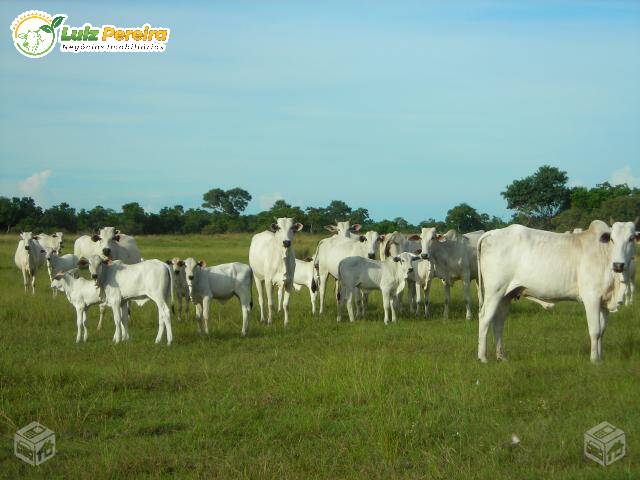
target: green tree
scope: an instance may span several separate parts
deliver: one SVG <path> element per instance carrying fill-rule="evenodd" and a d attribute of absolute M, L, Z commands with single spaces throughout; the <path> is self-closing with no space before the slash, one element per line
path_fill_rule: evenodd
<path fill-rule="evenodd" d="M 533 175 L 512 182 L 501 195 L 506 199 L 508 208 L 515 211 L 519 219 L 527 219 L 527 224 L 543 228 L 549 228 L 553 217 L 569 206 L 570 200 L 570 191 L 567 187 L 567 173 L 555 167 L 544 165 L 537 170 Z"/>
<path fill-rule="evenodd" d="M 147 220 L 147 216 L 143 208 L 136 201 L 122 205 L 122 212 L 120 224 L 121 224 L 121 229 L 128 234 L 132 235 L 145 233 L 145 229 Z"/>
<path fill-rule="evenodd" d="M 223 213 L 230 216 L 238 216 L 241 212 L 245 210 L 249 202 L 252 198 L 249 192 L 238 187 L 226 191 L 219 188 L 211 189 L 203 195 L 203 200 L 202 207 L 217 213 Z"/>
<path fill-rule="evenodd" d="M 445 222 L 448 228 L 454 228 L 459 232 L 464 233 L 484 229 L 484 225 L 481 216 L 476 209 L 465 203 L 462 203 L 449 210 L 445 219 Z"/>
<path fill-rule="evenodd" d="M 71 207 L 68 203 L 63 202 L 58 205 L 55 205 L 45 210 L 40 223 L 43 229 L 62 229 L 71 232 L 75 232 L 77 228 L 77 218 L 75 209 Z"/>

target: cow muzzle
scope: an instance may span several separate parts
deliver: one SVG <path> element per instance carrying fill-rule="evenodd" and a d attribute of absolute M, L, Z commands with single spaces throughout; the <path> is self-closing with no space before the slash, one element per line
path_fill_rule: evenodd
<path fill-rule="evenodd" d="M 369 253 L 368 256 L 368 258 L 373 260 L 374 258 L 375 260 L 375 253 Z"/>
<path fill-rule="evenodd" d="M 23 247 L 25 248 L 25 250 L 29 251 L 30 249 L 30 247 L 28 246 Z"/>
<path fill-rule="evenodd" d="M 93 280 L 97 280 L 98 279 L 98 275 L 96 274 L 92 274 L 91 277 Z"/>
<path fill-rule="evenodd" d="M 285 248 L 289 248 L 291 245 L 291 241 L 289 240 L 285 240 L 283 241 L 283 245 Z"/>
<path fill-rule="evenodd" d="M 189 281 L 190 280 L 192 280 L 195 278 L 193 277 L 195 276 L 192 275 L 188 276 Z M 178 273 L 177 271 L 176 273 Z"/>
<path fill-rule="evenodd" d="M 618 273 L 622 273 L 624 270 L 624 268 L 625 264 L 621 262 L 614 262 L 612 267 L 614 272 Z"/>
<path fill-rule="evenodd" d="M 111 249 L 109 248 L 104 248 L 102 251 L 102 252 L 106 257 L 110 257 L 111 255 Z"/>
<path fill-rule="evenodd" d="M 421 258 L 426 260 L 427 258 L 428 260 L 429 256 L 427 253 L 422 253 L 420 256 Z"/>
<path fill-rule="evenodd" d="M 179 270 L 174 270 L 174 272 L 177 276 L 180 272 Z"/>

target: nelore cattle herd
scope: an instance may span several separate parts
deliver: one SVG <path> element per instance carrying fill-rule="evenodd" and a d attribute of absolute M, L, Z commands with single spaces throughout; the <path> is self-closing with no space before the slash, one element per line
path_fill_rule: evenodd
<path fill-rule="evenodd" d="M 87 308 L 92 305 L 100 305 L 99 329 L 105 308 L 111 308 L 115 325 L 114 343 L 129 339 L 129 303 L 153 301 L 158 308 L 159 324 L 156 343 L 160 342 L 165 332 L 168 345 L 172 342 L 171 318 L 173 306 L 177 306 L 177 317 L 189 316 L 189 303 L 194 303 L 199 331 L 207 333 L 211 300 L 225 301 L 237 296 L 242 310 L 242 335 L 246 335 L 252 306 L 252 280 L 256 284 L 261 322 L 271 323 L 276 285 L 278 311 L 283 311 L 285 326 L 289 320 L 289 303 L 291 291 L 307 286 L 310 293 L 312 314 L 316 314 L 316 301 L 319 293 L 319 314 L 325 310 L 325 292 L 329 275 L 336 279 L 337 318 L 339 322 L 345 303 L 351 323 L 366 312 L 369 291 L 381 291 L 385 324 L 396 321 L 404 288 L 408 291 L 408 307 L 412 313 L 428 315 L 431 282 L 436 277 L 444 283 L 444 316 L 448 317 L 451 286 L 459 279 L 463 283 L 467 320 L 472 320 L 470 281 L 475 280 L 478 286 L 479 316 L 478 359 L 486 363 L 486 338 L 489 325 L 493 326 L 498 361 L 505 358 L 502 336 L 503 327 L 512 299 L 525 298 L 550 309 L 559 300 L 580 301 L 585 308 L 591 345 L 591 362 L 602 360 L 602 339 L 610 312 L 632 302 L 635 276 L 635 244 L 640 238 L 635 222 L 593 221 L 587 230 L 578 229 L 562 234 L 513 225 L 501 229 L 460 234 L 453 230 L 441 235 L 433 228 L 422 228 L 419 234 L 360 232 L 360 225 L 344 221 L 326 227 L 334 236 L 320 240 L 312 258 L 295 259 L 294 237 L 304 226 L 290 218 L 278 218 L 269 229 L 251 237 L 248 265 L 237 262 L 208 267 L 204 261 L 192 259 L 144 260 L 134 238 L 111 227 L 104 227 L 75 241 L 73 254 L 62 254 L 63 233 L 43 234 L 21 233 L 15 256 L 15 264 L 22 271 L 25 291 L 34 293 L 37 268 L 46 264 L 54 293 L 62 291 L 77 312 L 77 342 L 87 339 Z M 78 269 L 88 269 L 91 279 L 80 277 Z"/>

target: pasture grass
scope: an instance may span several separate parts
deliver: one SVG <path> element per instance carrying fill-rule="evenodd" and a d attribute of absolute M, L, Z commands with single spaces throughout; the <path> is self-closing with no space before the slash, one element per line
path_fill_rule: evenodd
<path fill-rule="evenodd" d="M 527 301 L 515 302 L 504 329 L 508 362 L 480 364 L 476 361 L 477 321 L 465 322 L 460 286 L 454 288 L 451 320 L 442 320 L 442 287 L 434 286 L 432 317 L 426 320 L 402 314 L 397 324 L 383 326 L 380 297 L 372 294 L 368 319 L 337 324 L 331 286 L 327 294 L 328 312 L 321 318 L 311 317 L 307 290 L 292 296 L 290 325 L 285 329 L 280 315 L 271 326 L 257 322 L 257 295 L 248 337 L 240 338 L 241 316 L 237 300 L 213 304 L 210 336 L 199 336 L 194 321 L 173 321 L 174 345 L 154 345 L 158 317 L 154 304 L 133 309 L 130 342 L 112 345 L 113 325 L 109 311 L 101 331 L 96 330 L 97 308 L 90 310 L 88 343 L 75 345 L 75 312 L 62 294 L 52 298 L 45 271 L 39 272 L 36 297 L 22 293 L 21 275 L 12 261 L 18 238 L 0 235 L 0 475 L 4 478 L 153 478 L 173 475 L 183 478 L 354 478 L 507 479 L 640 478 L 640 319 L 637 304 L 612 315 L 604 341 L 605 363 L 591 365 L 586 322 L 582 306 L 566 302 L 548 312 Z M 138 242 L 144 258 L 197 257 L 211 265 L 231 261 L 248 261 L 249 235 L 139 237 Z M 627 456 L 606 469 L 583 457 L 583 432 L 605 420 L 626 431 Z M 13 456 L 14 431 L 35 419 L 55 431 L 58 454 L 40 467 L 29 466 Z M 313 253 L 318 237 L 301 234 L 295 240 L 299 258 Z M 515 447 L 509 442 L 514 433 L 522 440 Z"/>

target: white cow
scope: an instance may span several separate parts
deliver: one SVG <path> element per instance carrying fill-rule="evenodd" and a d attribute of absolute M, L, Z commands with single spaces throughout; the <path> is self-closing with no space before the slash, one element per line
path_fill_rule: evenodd
<path fill-rule="evenodd" d="M 443 279 L 444 285 L 445 300 L 444 311 L 444 317 L 448 319 L 451 287 L 457 280 L 462 280 L 466 307 L 466 320 L 472 320 L 470 283 L 472 279 L 477 279 L 477 263 L 476 248 L 477 242 L 484 232 L 479 231 L 461 235 L 452 229 L 443 235 L 437 234 L 436 228 L 422 228 L 420 235 L 412 235 L 409 240 L 421 240 L 421 258 L 431 260 L 434 270 L 433 276 Z M 425 291 L 425 314 L 428 314 L 431 281 L 428 281 Z"/>
<path fill-rule="evenodd" d="M 159 326 L 156 343 L 160 342 L 166 328 L 167 345 L 172 343 L 171 314 L 169 306 L 173 298 L 173 277 L 167 264 L 159 260 L 148 260 L 131 265 L 124 264 L 121 260 L 113 262 L 109 259 L 104 259 L 96 254 L 87 259 L 81 258 L 78 266 L 88 266 L 92 278 L 101 291 L 101 296 L 113 312 L 115 327 L 114 341 L 118 343 L 121 339 L 129 339 L 127 316 L 121 312 L 128 310 L 126 303 L 130 300 L 150 299 L 157 305 L 159 318 Z"/>
<path fill-rule="evenodd" d="M 482 236 L 478 244 L 479 298 L 481 302 L 479 328 L 478 359 L 486 363 L 486 337 L 489 325 L 493 323 L 497 359 L 505 359 L 502 337 L 503 326 L 512 298 L 527 297 L 549 303 L 564 300 L 573 300 L 582 302 L 585 308 L 591 344 L 591 362 L 602 360 L 602 337 L 607 325 L 609 311 L 615 311 L 624 300 L 624 279 L 628 276 L 630 263 L 634 255 L 636 233 L 633 222 L 615 223 L 611 228 L 604 222 L 595 219 L 585 232 L 569 235 L 554 233 L 515 225 L 488 232 Z"/>
<path fill-rule="evenodd" d="M 337 321 L 341 322 L 341 311 L 346 301 L 350 322 L 354 322 L 355 318 L 352 301 L 354 295 L 359 289 L 365 291 L 380 290 L 382 295 L 384 314 L 384 323 L 389 324 L 389 310 L 391 310 L 391 321 L 396 322 L 396 310 L 397 298 L 404 288 L 408 275 L 413 272 L 414 262 L 420 258 L 405 252 L 398 256 L 389 258 L 383 261 L 374 260 L 357 256 L 348 257 L 340 261 L 338 283 L 339 287 L 338 296 L 338 310 Z"/>
<path fill-rule="evenodd" d="M 173 257 L 172 259 L 166 260 L 167 266 L 168 264 L 172 272 L 174 285 L 178 306 L 178 320 L 182 320 L 183 302 L 186 304 L 186 317 L 188 321 L 190 317 L 189 298 L 189 291 L 184 261 L 177 257 Z"/>
<path fill-rule="evenodd" d="M 277 285 L 279 289 L 284 289 L 283 309 L 284 313 L 284 325 L 288 325 L 288 304 L 295 273 L 295 254 L 292 247 L 294 235 L 304 227 L 301 223 L 296 223 L 292 218 L 278 218 L 276 222 L 272 224 L 269 230 L 257 234 L 252 237 L 249 253 L 249 263 L 253 273 L 259 299 L 261 322 L 265 321 L 262 290 L 263 286 L 266 292 L 268 307 L 267 323 L 272 323 L 273 291 L 273 285 Z"/>
<path fill-rule="evenodd" d="M 319 311 L 321 315 L 324 310 L 324 300 L 328 276 L 331 275 L 334 279 L 338 279 L 338 267 L 341 260 L 351 256 L 359 256 L 365 258 L 374 259 L 377 247 L 379 242 L 384 240 L 384 235 L 380 235 L 374 231 L 370 231 L 363 235 L 353 238 L 347 238 L 335 236 L 333 237 L 322 239 L 319 243 L 313 258 L 313 262 L 318 274 L 320 304 Z"/>
<path fill-rule="evenodd" d="M 44 263 L 44 251 L 38 241 L 39 237 L 31 232 L 22 232 L 19 237 L 20 239 L 14 257 L 15 264 L 22 271 L 24 289 L 26 294 L 28 287 L 31 282 L 32 294 L 35 294 L 36 275 L 38 267 Z"/>
<path fill-rule="evenodd" d="M 120 260 L 126 264 L 133 264 L 141 261 L 141 256 L 140 251 L 134 238 L 125 234 L 121 233 L 113 227 L 103 227 L 92 235 L 85 235 L 80 237 L 75 241 L 74 248 L 74 254 L 81 258 L 87 258 L 93 255 L 98 255 L 115 260 Z"/>
<path fill-rule="evenodd" d="M 51 282 L 56 274 L 68 271 L 77 268 L 77 263 L 80 258 L 73 254 L 67 254 L 60 256 L 57 249 L 53 249 L 50 247 L 44 247 L 45 255 L 49 275 Z"/>
<path fill-rule="evenodd" d="M 304 285 L 309 291 L 312 311 L 312 315 L 315 315 L 316 311 L 316 301 L 318 293 L 318 285 L 317 272 L 314 266 L 312 257 L 304 260 L 296 259 L 296 265 L 294 277 L 293 287 L 296 291 L 300 291 Z M 282 298 L 278 294 L 278 311 L 280 311 Z M 283 290 L 279 290 L 280 293 Z"/>
<path fill-rule="evenodd" d="M 196 304 L 196 317 L 199 331 L 209 334 L 208 323 L 211 300 L 217 300 L 222 304 L 234 296 L 239 299 L 242 313 L 242 336 L 247 335 L 249 323 L 249 313 L 252 307 L 252 270 L 248 265 L 236 262 L 207 267 L 203 260 L 197 262 L 192 258 L 187 258 L 184 263 L 190 300 Z"/>
<path fill-rule="evenodd" d="M 85 343 L 88 337 L 87 322 L 87 311 L 89 306 L 99 304 L 101 311 L 100 323 L 102 320 L 103 303 L 100 294 L 100 289 L 96 286 L 95 282 L 79 277 L 76 269 L 72 269 L 61 273 L 56 273 L 53 277 L 51 283 L 51 288 L 55 291 L 60 291 L 64 293 L 71 304 L 76 310 L 77 332 L 76 343 L 80 342 L 81 338 Z M 84 334 L 81 333 L 84 329 Z"/>
<path fill-rule="evenodd" d="M 635 291 L 636 273 L 636 264 L 635 260 L 631 260 L 629 267 L 628 280 L 626 283 L 625 294 L 625 305 L 629 306 L 633 304 L 633 299 Z M 640 233 L 636 233 L 637 237 L 640 238 Z"/>
<path fill-rule="evenodd" d="M 432 279 L 434 274 L 434 270 L 430 261 L 425 260 L 418 263 L 411 274 L 408 277 L 406 291 L 407 289 L 409 300 L 409 308 L 411 312 L 415 312 L 415 315 L 419 315 L 419 305 L 421 301 L 421 294 L 422 290 L 426 290 Z M 411 240 L 405 235 L 400 232 L 394 231 L 393 233 L 386 235 L 384 241 L 380 243 L 380 256 L 381 260 L 397 256 L 404 252 L 412 253 L 418 255 L 422 253 L 420 240 Z M 424 310 L 426 317 L 428 310 L 427 297 L 425 294 Z M 402 305 L 402 293 L 398 301 L 399 305 Z"/>

